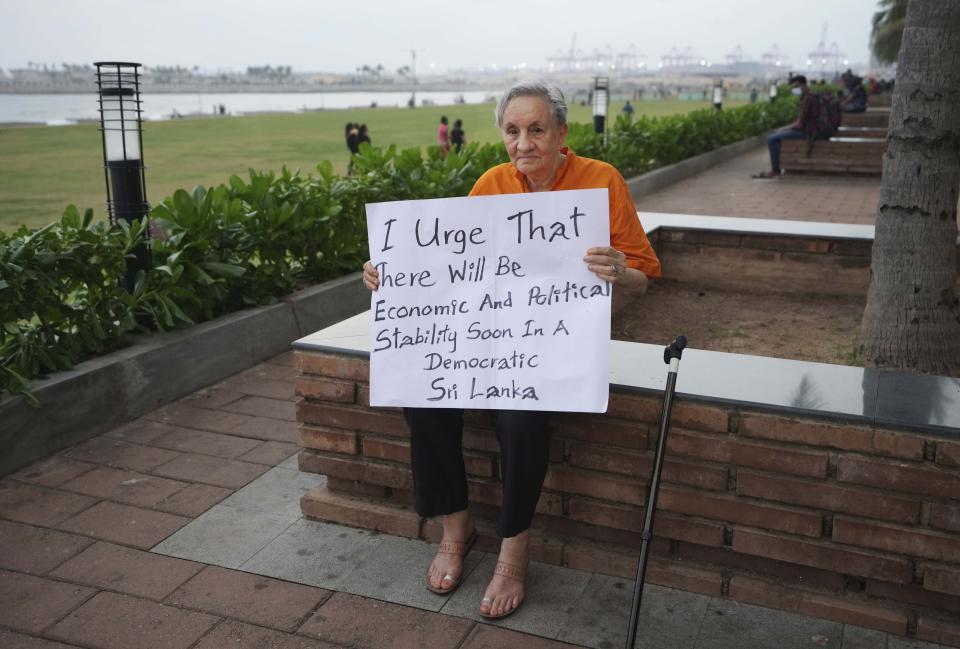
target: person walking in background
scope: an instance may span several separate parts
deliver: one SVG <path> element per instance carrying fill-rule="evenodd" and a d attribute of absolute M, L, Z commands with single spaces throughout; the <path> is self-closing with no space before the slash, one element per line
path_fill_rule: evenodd
<path fill-rule="evenodd" d="M 634 108 L 628 98 L 622 108 L 622 111 L 627 117 L 632 119 L 634 112 Z"/>
<path fill-rule="evenodd" d="M 359 150 L 359 132 L 358 125 L 353 123 L 347 123 L 346 126 L 345 133 L 346 145 L 351 155 L 355 155 Z"/>
<path fill-rule="evenodd" d="M 750 102 L 755 104 L 758 98 L 758 92 L 755 86 L 754 88 L 751 88 L 750 97 Z"/>
<path fill-rule="evenodd" d="M 448 123 L 447 117 L 445 116 L 441 116 L 440 123 L 437 130 L 437 136 L 439 149 L 441 158 L 445 158 L 450 149 L 450 145 Z"/>
<path fill-rule="evenodd" d="M 458 118 L 454 123 L 453 128 L 450 133 L 450 142 L 458 155 L 461 151 L 462 147 L 466 143 L 465 138 L 465 133 L 462 127 L 462 120 Z"/>
<path fill-rule="evenodd" d="M 359 152 L 359 132 L 358 125 L 353 123 L 347 123 L 345 135 L 346 139 L 346 145 L 350 153 L 350 158 L 347 171 L 348 175 L 352 175 L 353 167 L 353 156 Z"/>

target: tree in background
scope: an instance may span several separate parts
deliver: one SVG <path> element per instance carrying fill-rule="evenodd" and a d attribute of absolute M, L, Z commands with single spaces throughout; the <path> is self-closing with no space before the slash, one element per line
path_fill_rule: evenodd
<path fill-rule="evenodd" d="M 896 62 L 901 45 L 907 8 L 909 0 L 879 0 L 879 10 L 874 14 L 871 38 L 871 47 L 874 55 L 880 62 L 888 64 Z"/>
<path fill-rule="evenodd" d="M 898 61 L 896 86 L 892 100 L 887 150 L 885 154 L 871 265 L 871 280 L 862 325 L 861 351 L 866 362 L 877 366 L 916 372 L 960 376 L 960 303 L 958 299 L 957 214 L 960 179 L 960 1 L 914 0 L 910 1 Z"/>

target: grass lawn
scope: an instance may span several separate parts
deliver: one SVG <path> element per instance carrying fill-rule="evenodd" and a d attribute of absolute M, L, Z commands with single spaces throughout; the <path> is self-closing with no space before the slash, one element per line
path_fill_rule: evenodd
<path fill-rule="evenodd" d="M 493 104 L 437 107 L 340 110 L 309 113 L 216 118 L 203 118 L 144 123 L 144 144 L 148 198 L 155 205 L 178 188 L 191 189 L 197 185 L 211 186 L 226 182 L 231 174 L 246 175 L 247 169 L 278 170 L 283 165 L 312 173 L 318 161 L 329 159 L 342 174 L 346 169 L 348 155 L 344 139 L 344 125 L 348 120 L 367 123 L 374 147 L 395 144 L 401 148 L 434 144 L 439 115 L 463 119 L 468 141 L 498 141 L 500 135 L 493 123 Z M 73 202 L 82 210 L 92 206 L 98 218 L 105 217 L 105 189 L 100 135 L 96 123 L 57 127 L 21 127 L 0 129 L 0 228 L 9 232 L 22 224 L 37 228 L 59 218 L 65 206 Z M 664 115 L 680 113 L 710 106 L 703 102 L 670 100 L 638 102 L 637 114 Z M 569 120 L 575 122 L 592 122 L 589 106 L 571 106 Z M 611 114 L 617 114 L 622 104 L 611 105 Z"/>

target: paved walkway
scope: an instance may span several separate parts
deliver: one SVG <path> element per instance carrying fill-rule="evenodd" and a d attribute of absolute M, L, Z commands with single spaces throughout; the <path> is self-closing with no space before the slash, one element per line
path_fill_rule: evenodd
<path fill-rule="evenodd" d="M 788 219 L 873 225 L 878 204 L 880 179 L 818 176 L 785 176 L 770 180 L 750 179 L 751 175 L 770 166 L 765 146 L 644 197 L 636 203 L 639 211 L 738 217 Z"/>
<path fill-rule="evenodd" d="M 418 647 L 461 649 L 593 647 L 603 649 L 623 646 L 633 584 L 629 581 L 542 564 L 531 566 L 528 600 L 516 614 L 499 625 L 481 622 L 476 609 L 495 557 L 477 551 L 470 555 L 466 582 L 453 597 L 437 597 L 425 591 L 422 579 L 434 550 L 429 544 L 302 519 L 298 497 L 324 478 L 296 470 L 298 428 L 295 422 L 292 355 L 285 354 L 0 480 L 0 647 L 40 649 L 92 648 L 103 649 L 329 649 L 336 647 L 391 649 Z M 842 649 L 939 649 L 935 645 L 904 640 L 884 633 L 670 589 L 647 586 L 637 647 L 652 649 L 801 649 L 827 646 Z"/>

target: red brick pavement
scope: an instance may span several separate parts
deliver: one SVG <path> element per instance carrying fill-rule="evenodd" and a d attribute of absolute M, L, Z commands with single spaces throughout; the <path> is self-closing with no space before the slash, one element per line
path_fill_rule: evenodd
<path fill-rule="evenodd" d="M 572 646 L 459 618 L 150 553 L 146 551 L 234 492 L 298 451 L 299 431 L 293 417 L 295 403 L 292 353 L 286 353 L 98 437 L 36 463 L 0 480 L 0 647 L 14 649 L 188 649 L 256 648 L 299 649 L 442 647 L 473 649 L 504 647 L 555 649 Z"/>

